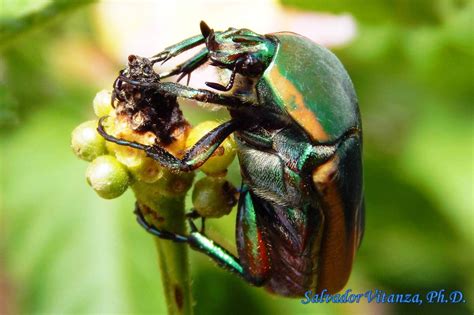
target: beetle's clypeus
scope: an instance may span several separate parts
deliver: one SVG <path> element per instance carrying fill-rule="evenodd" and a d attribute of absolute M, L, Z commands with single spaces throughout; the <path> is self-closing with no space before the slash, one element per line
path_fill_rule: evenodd
<path fill-rule="evenodd" d="M 225 106 L 229 111 L 231 119 L 211 131 L 186 152 L 182 159 L 178 159 L 159 146 L 148 146 L 119 139 L 107 134 L 100 123 L 98 130 L 107 140 L 143 150 L 165 167 L 182 171 L 191 171 L 202 165 L 212 154 L 226 137 L 233 133 L 237 143 L 242 180 L 242 185 L 237 214 L 236 231 L 238 258 L 199 232 L 190 220 L 191 230 L 190 235 L 177 235 L 149 225 L 138 210 L 138 220 L 151 234 L 178 242 L 186 242 L 193 248 L 206 254 L 223 267 L 236 273 L 252 284 L 265 286 L 271 292 L 286 296 L 303 296 L 306 290 L 336 292 L 342 289 L 348 280 L 356 251 L 360 244 L 364 228 L 364 207 L 362 177 L 362 144 L 361 123 L 357 100 L 351 80 L 337 57 L 328 50 L 297 34 L 286 32 L 260 35 L 246 29 L 231 29 L 216 33 L 201 21 L 201 35 L 190 38 L 166 49 L 149 60 L 153 63 L 165 61 L 201 44 L 206 45 L 196 55 L 168 72 L 159 74 L 161 78 L 179 75 L 181 79 L 208 61 L 213 66 L 232 70 L 228 85 L 205 83 L 211 88 L 221 92 L 193 88 L 173 82 L 156 82 L 150 83 L 132 80 L 124 75 L 119 78 L 128 84 L 153 88 L 156 92 Z M 240 85 L 234 84 L 236 78 L 253 84 Z"/>

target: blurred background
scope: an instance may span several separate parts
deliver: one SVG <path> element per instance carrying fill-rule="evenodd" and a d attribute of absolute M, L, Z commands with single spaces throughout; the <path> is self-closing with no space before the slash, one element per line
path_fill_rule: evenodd
<path fill-rule="evenodd" d="M 168 46 L 199 32 L 199 21 L 204 20 L 215 29 L 247 27 L 259 33 L 288 30 L 300 33 L 332 49 L 345 65 L 353 80 L 359 99 L 364 128 L 364 165 L 366 200 L 366 232 L 347 287 L 358 293 L 375 288 L 391 293 L 425 293 L 432 290 L 462 290 L 467 303 L 410 305 L 404 304 L 301 304 L 299 299 L 287 299 L 273 296 L 216 267 L 208 258 L 193 252 L 191 262 L 196 314 L 472 314 L 474 310 L 473 108 L 474 2 L 466 0 L 323 1 L 285 0 L 281 2 L 267 0 L 237 1 L 89 1 L 3 0 L 0 12 L 0 136 L 1 159 L 0 226 L 0 313 L 46 314 L 167 313 L 152 240 L 136 223 L 132 214 L 133 198 L 131 191 L 113 202 L 100 199 L 86 183 L 84 173 L 88 164 L 76 158 L 70 148 L 70 133 L 80 122 L 93 118 L 92 100 L 96 92 L 111 85 L 119 70 L 125 67 L 127 54 L 150 56 Z M 235 216 L 235 211 L 225 218 L 209 221 L 209 234 L 230 248 L 234 245 Z M 185 115 L 193 124 L 206 119 L 226 119 L 223 111 L 210 112 L 191 104 L 184 104 Z M 229 176 L 236 185 L 240 182 L 238 165 L 234 162 Z"/>

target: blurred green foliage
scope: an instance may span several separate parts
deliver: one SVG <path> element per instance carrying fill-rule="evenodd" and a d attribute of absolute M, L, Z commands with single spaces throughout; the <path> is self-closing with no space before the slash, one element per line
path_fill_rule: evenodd
<path fill-rule="evenodd" d="M 474 2 L 457 0 L 335 1 L 284 0 L 284 4 L 302 9 L 353 14 L 358 24 L 358 34 L 352 43 L 335 51 L 350 73 L 357 90 L 364 124 L 365 181 L 367 218 L 366 233 L 348 287 L 357 292 L 378 288 L 390 292 L 423 292 L 440 289 L 464 291 L 467 303 L 417 306 L 411 305 L 302 305 L 298 301 L 274 297 L 215 267 L 207 258 L 195 253 L 191 255 L 197 314 L 324 314 L 383 313 L 410 314 L 469 314 L 473 312 L 474 285 L 473 132 L 473 30 Z M 0 196 L 1 203 L 0 268 L 0 294 L 9 298 L 2 311 L 25 313 L 162 313 L 165 309 L 152 241 L 135 223 L 131 214 L 133 203 L 131 194 L 114 201 L 102 201 L 84 182 L 85 165 L 68 150 L 70 133 L 76 125 L 92 116 L 91 104 L 94 93 L 103 88 L 80 78 L 66 77 L 54 63 L 56 47 L 69 38 L 75 37 L 95 41 L 89 10 L 81 10 L 31 32 L 27 27 L 11 44 L 2 43 L 0 66 L 0 137 L 2 178 Z M 234 214 L 210 223 L 210 234 L 231 248 L 233 243 Z M 1 34 L 12 34 L 7 25 L 29 14 L 34 1 L 25 1 L 20 10 L 9 7 L 2 13 Z M 194 122 L 216 115 L 185 107 L 186 114 Z M 232 182 L 239 184 L 238 167 L 234 164 L 230 172 Z M 114 72 L 122 66 L 113 64 Z"/>

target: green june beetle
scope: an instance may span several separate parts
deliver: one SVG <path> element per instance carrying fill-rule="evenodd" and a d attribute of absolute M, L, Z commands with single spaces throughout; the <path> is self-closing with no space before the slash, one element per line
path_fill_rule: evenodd
<path fill-rule="evenodd" d="M 362 172 L 362 130 L 357 98 L 351 81 L 344 67 L 333 53 L 299 34 L 285 32 L 261 35 L 247 29 L 230 29 L 217 33 L 201 22 L 201 34 L 185 40 L 148 59 L 150 64 L 166 61 L 192 48 L 205 44 L 203 48 L 194 56 L 167 72 L 158 74 L 159 79 L 179 75 L 178 82 L 151 82 L 131 78 L 122 72 L 118 79 L 121 83 L 150 88 L 159 93 L 223 106 L 228 109 L 231 119 L 215 128 L 204 136 L 179 159 L 157 145 L 145 145 L 116 138 L 106 133 L 100 122 L 98 130 L 106 140 L 142 150 L 167 168 L 182 171 L 192 171 L 202 165 L 232 132 L 236 140 L 242 180 L 236 223 L 237 257 L 210 239 L 190 221 L 191 231 L 187 236 L 161 230 L 145 221 L 140 211 L 136 211 L 138 222 L 149 232 L 159 237 L 177 242 L 188 243 L 192 248 L 209 256 L 221 266 L 239 275 L 251 284 L 264 287 L 275 294 L 293 297 L 304 296 L 306 291 L 335 293 L 344 287 L 349 278 L 356 250 L 360 245 L 364 229 L 364 206 Z M 177 83 L 184 77 L 206 63 L 216 67 L 229 69 L 231 73 L 227 86 L 206 81 L 207 86 L 217 91 L 193 88 Z"/>

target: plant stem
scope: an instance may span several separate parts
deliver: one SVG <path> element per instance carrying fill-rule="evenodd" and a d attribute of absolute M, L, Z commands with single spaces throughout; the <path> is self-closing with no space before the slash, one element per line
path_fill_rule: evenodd
<path fill-rule="evenodd" d="M 193 311 L 192 306 L 192 302 L 187 245 L 157 238 L 156 236 L 154 239 L 158 257 L 158 261 L 169 315 L 192 315 Z M 169 196 L 157 194 L 156 185 L 137 182 L 132 187 L 135 193 L 139 207 L 147 220 L 155 226 L 160 229 L 180 234 L 186 234 L 185 215 L 185 194 L 181 194 L 177 196 Z"/>

